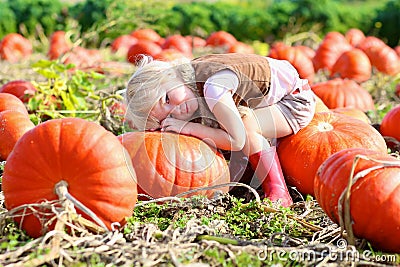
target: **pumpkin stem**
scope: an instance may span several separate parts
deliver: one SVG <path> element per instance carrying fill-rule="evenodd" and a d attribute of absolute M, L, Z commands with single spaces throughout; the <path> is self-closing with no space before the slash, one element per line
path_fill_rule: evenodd
<path fill-rule="evenodd" d="M 71 204 L 75 205 L 77 207 L 83 212 L 93 219 L 93 221 L 106 230 L 108 230 L 107 226 L 104 223 L 101 219 L 99 219 L 97 215 L 69 193 L 67 187 L 68 187 L 68 183 L 66 181 L 62 180 L 55 185 L 55 191 L 57 195 L 61 201 L 68 200 L 69 200 Z"/>
<path fill-rule="evenodd" d="M 321 122 L 319 123 L 318 123 L 317 127 L 320 133 L 321 132 L 331 131 L 335 128 L 329 123 L 325 122 Z"/>

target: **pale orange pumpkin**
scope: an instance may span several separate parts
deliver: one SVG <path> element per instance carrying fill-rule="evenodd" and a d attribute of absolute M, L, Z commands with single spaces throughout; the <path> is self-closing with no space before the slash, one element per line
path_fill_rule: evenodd
<path fill-rule="evenodd" d="M 341 107 L 343 108 L 339 108 L 331 109 L 332 112 L 337 113 L 343 114 L 360 120 L 370 124 L 371 122 L 369 118 L 366 114 L 366 113 L 361 110 L 357 108 L 351 107 Z"/>
<path fill-rule="evenodd" d="M 229 169 L 226 161 L 222 154 L 199 139 L 194 137 L 175 133 L 154 131 L 156 132 L 128 132 L 118 136 L 119 139 L 127 150 L 137 175 L 138 192 L 147 194 L 154 198 L 173 196 L 187 192 L 188 190 L 226 183 L 230 181 Z M 185 197 L 195 195 L 205 195 L 211 198 L 216 190 L 220 190 L 226 193 L 229 189 L 228 185 L 221 188 L 201 190 L 194 193 L 185 195 Z"/>

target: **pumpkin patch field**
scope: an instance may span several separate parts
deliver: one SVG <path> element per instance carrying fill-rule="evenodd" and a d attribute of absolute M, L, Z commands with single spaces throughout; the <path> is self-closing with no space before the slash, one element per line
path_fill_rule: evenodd
<path fill-rule="evenodd" d="M 100 47 L 90 47 L 67 31 L 56 31 L 40 40 L 33 40 L 16 33 L 7 35 L 0 42 L 0 266 L 400 266 L 400 60 L 399 49 L 391 47 L 377 37 L 366 35 L 354 28 L 344 33 L 333 31 L 319 39 L 301 38 L 297 41 L 282 40 L 263 44 L 242 42 L 226 31 L 216 31 L 206 37 L 176 34 L 161 36 L 151 28 L 139 28 L 116 37 Z M 140 54 L 147 54 L 164 61 L 194 57 L 211 53 L 253 53 L 289 61 L 298 71 L 301 78 L 308 79 L 317 100 L 315 114 L 310 124 L 297 133 L 278 140 L 277 152 L 294 204 L 286 208 L 277 203 L 264 199 L 262 189 L 253 183 L 255 176 L 244 156 L 233 152 L 221 151 L 192 136 L 168 132 L 136 130 L 126 119 L 125 89 Z"/>

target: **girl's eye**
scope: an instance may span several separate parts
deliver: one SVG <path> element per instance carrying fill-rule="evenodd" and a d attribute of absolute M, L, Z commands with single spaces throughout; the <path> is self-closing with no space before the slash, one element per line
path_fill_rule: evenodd
<path fill-rule="evenodd" d="M 168 94 L 166 94 L 165 99 L 165 103 L 169 104 L 170 100 L 169 102 L 169 98 Z"/>

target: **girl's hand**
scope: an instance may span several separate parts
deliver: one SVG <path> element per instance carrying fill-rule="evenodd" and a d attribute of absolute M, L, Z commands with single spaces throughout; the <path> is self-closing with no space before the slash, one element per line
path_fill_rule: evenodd
<path fill-rule="evenodd" d="M 187 121 L 177 119 L 170 117 L 168 117 L 162 121 L 161 124 L 161 131 L 175 132 L 178 133 L 183 134 L 190 135 L 190 125 L 191 123 Z"/>

